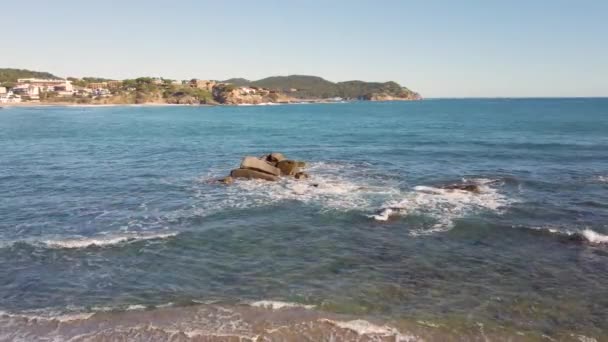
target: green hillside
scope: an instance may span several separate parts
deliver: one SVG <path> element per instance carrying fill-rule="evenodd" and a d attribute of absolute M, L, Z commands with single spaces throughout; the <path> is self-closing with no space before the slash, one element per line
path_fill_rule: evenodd
<path fill-rule="evenodd" d="M 11 84 L 16 82 L 20 78 L 32 78 L 55 79 L 59 79 L 59 77 L 47 72 L 41 72 L 22 69 L 4 68 L 0 68 L 0 84 Z"/>
<path fill-rule="evenodd" d="M 378 95 L 385 95 L 397 97 L 414 97 L 418 95 L 395 82 L 386 82 L 382 83 L 378 82 L 350 81 L 335 83 L 316 76 L 296 75 L 289 76 L 278 76 L 270 77 L 255 81 L 249 81 L 239 78 L 224 81 L 239 86 L 253 86 L 271 89 L 286 93 L 297 98 L 328 98 L 339 97 L 351 99 L 368 99 Z"/>
<path fill-rule="evenodd" d="M 251 84 L 251 81 L 243 78 L 232 78 L 220 82 L 225 83 L 229 83 L 234 85 L 238 87 L 247 86 Z"/>

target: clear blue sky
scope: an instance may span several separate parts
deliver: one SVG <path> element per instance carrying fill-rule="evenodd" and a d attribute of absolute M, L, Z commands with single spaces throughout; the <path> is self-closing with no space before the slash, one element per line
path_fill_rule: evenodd
<path fill-rule="evenodd" d="M 541 96 L 608 96 L 608 0 L 529 0 L 395 1 L 265 1 L 200 1 L 112 0 L 96 1 L 44 0 L 16 1 L 0 0 L 0 21 L 3 33 L 0 45 L 0 67 L 18 67 L 52 72 L 60 76 L 99 76 L 111 78 L 126 78 L 140 76 L 159 76 L 178 79 L 225 79 L 233 76 L 255 79 L 273 75 L 302 74 L 317 75 L 333 81 L 357 79 L 372 81 L 394 80 L 430 97 Z"/>

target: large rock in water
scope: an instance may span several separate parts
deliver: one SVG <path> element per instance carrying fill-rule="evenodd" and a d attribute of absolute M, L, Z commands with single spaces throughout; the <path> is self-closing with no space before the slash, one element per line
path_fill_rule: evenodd
<path fill-rule="evenodd" d="M 285 157 L 282 153 L 278 153 L 277 152 L 269 154 L 265 158 L 265 160 L 271 163 L 275 164 L 282 161 L 286 159 Z"/>
<path fill-rule="evenodd" d="M 277 163 L 277 168 L 281 170 L 281 175 L 293 176 L 297 173 L 299 172 L 298 162 L 291 160 L 284 160 Z"/>
<path fill-rule="evenodd" d="M 234 178 L 259 179 L 270 181 L 278 181 L 279 177 L 274 175 L 250 169 L 244 169 L 236 169 L 232 170 L 230 176 Z"/>
<path fill-rule="evenodd" d="M 281 170 L 278 168 L 271 165 L 267 162 L 259 159 L 255 157 L 248 156 L 242 159 L 240 169 L 249 169 L 258 171 L 266 173 L 272 175 L 277 176 L 281 175 Z"/>

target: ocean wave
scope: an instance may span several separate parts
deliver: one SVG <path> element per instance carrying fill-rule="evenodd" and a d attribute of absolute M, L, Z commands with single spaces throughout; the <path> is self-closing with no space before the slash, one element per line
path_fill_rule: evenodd
<path fill-rule="evenodd" d="M 295 308 L 314 309 L 316 305 L 308 305 L 297 303 L 280 301 L 266 300 L 263 300 L 249 303 L 250 306 L 268 309 L 274 310 L 278 310 L 286 308 Z"/>
<path fill-rule="evenodd" d="M 51 312 L 45 314 L 43 313 L 39 314 L 29 313 L 11 313 L 3 311 L 0 311 L 0 317 L 15 318 L 31 320 L 58 321 L 56 322 L 68 322 L 80 320 L 86 320 L 92 317 L 96 312 L 83 312 L 60 314 L 55 314 Z"/>
<path fill-rule="evenodd" d="M 592 243 L 599 244 L 608 244 L 608 235 L 601 234 L 594 231 L 590 229 L 586 229 L 581 232 L 582 236 L 588 241 Z"/>
<path fill-rule="evenodd" d="M 92 247 L 102 247 L 148 240 L 166 239 L 178 235 L 177 231 L 168 233 L 144 234 L 129 234 L 109 236 L 102 236 L 77 238 L 54 240 L 47 240 L 41 242 L 48 248 L 61 249 L 76 249 Z"/>
<path fill-rule="evenodd" d="M 483 178 L 469 179 L 463 179 L 463 183 L 476 185 L 479 191 L 476 192 L 456 189 L 448 189 L 429 186 L 415 186 L 412 191 L 406 194 L 404 199 L 386 202 L 378 212 L 368 216 L 378 221 L 386 221 L 395 216 L 403 216 L 413 214 L 421 214 L 433 218 L 435 222 L 430 228 L 415 230 L 410 233 L 414 235 L 427 234 L 442 231 L 447 231 L 453 227 L 454 220 L 465 216 L 475 210 L 485 210 L 499 212 L 514 201 L 502 194 L 493 186 L 500 184 L 499 180 Z"/>
<path fill-rule="evenodd" d="M 575 231 L 571 230 L 552 227 L 531 227 L 531 229 L 548 233 L 567 238 L 571 240 L 580 241 L 589 243 L 594 244 L 608 244 L 608 235 L 599 233 L 591 229 L 587 228 L 581 230 Z"/>
<path fill-rule="evenodd" d="M 376 325 L 368 321 L 360 319 L 348 321 L 336 321 L 328 319 L 322 319 L 319 321 L 344 329 L 350 330 L 354 332 L 359 336 L 370 335 L 381 337 L 394 337 L 394 341 L 405 342 L 421 341 L 419 337 L 409 334 L 403 334 L 395 328 L 385 325 Z"/>
<path fill-rule="evenodd" d="M 605 176 L 599 175 L 595 177 L 594 176 L 594 180 L 600 183 L 608 183 L 608 176 Z"/>

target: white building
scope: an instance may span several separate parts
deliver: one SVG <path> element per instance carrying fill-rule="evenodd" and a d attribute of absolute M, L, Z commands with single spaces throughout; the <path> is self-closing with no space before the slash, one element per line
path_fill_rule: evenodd
<path fill-rule="evenodd" d="M 8 92 L 4 94 L 0 94 L 0 103 L 17 103 L 21 102 L 21 96 L 17 95 L 15 95 L 12 91 L 8 91 Z"/>
<path fill-rule="evenodd" d="M 17 85 L 23 85 L 27 84 L 39 88 L 38 92 L 43 91 L 73 91 L 73 86 L 70 81 L 62 79 L 47 79 L 27 78 L 22 79 L 18 79 Z"/>
<path fill-rule="evenodd" d="M 6 94 L 7 92 L 7 88 L 5 87 L 0 87 L 0 94 Z"/>

